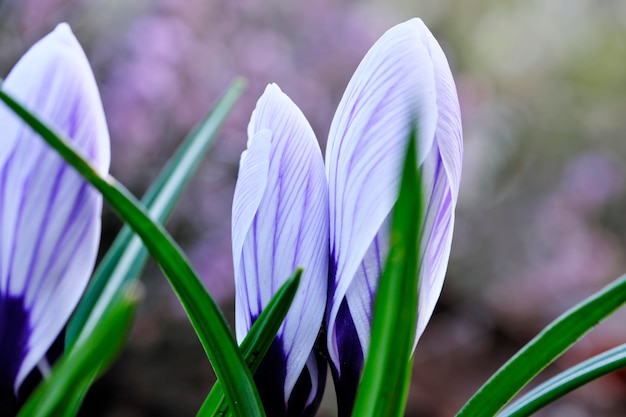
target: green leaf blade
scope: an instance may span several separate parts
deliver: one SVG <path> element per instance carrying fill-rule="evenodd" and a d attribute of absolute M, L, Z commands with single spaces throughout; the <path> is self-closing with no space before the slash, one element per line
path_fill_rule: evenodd
<path fill-rule="evenodd" d="M 157 222 L 164 223 L 171 213 L 180 195 L 216 137 L 218 131 L 243 91 L 246 83 L 242 80 L 236 80 L 218 101 L 214 108 L 187 137 L 148 190 L 142 200 L 148 210 L 150 216 Z M 93 327 L 108 304 L 120 288 L 139 276 L 147 260 L 148 252 L 141 240 L 128 225 L 124 225 L 111 247 L 99 265 L 84 295 L 67 327 L 66 340 L 67 350 L 71 349 L 80 337 L 85 337 Z"/>
<path fill-rule="evenodd" d="M 378 287 L 373 313 L 371 342 L 352 415 L 356 417 L 395 416 L 403 415 L 412 362 L 412 349 L 416 330 L 419 279 L 419 237 L 421 213 L 421 185 L 417 163 L 416 130 L 412 129 L 403 168 L 399 195 L 392 218 L 390 251 Z"/>
<path fill-rule="evenodd" d="M 614 282 L 591 296 L 556 319 L 496 372 L 475 394 L 458 413 L 456 417 L 478 417 L 495 415 L 529 382 L 540 372 L 557 358 L 585 334 L 626 302 L 626 274 Z"/>
<path fill-rule="evenodd" d="M 182 304 L 219 378 L 222 382 L 226 396 L 234 415 L 244 417 L 264 416 L 264 412 L 251 375 L 236 344 L 234 337 L 216 303 L 208 293 L 179 247 L 165 229 L 151 220 L 143 205 L 136 200 L 133 195 L 110 175 L 104 178 L 75 150 L 73 146 L 27 110 L 4 91 L 0 89 L 0 99 L 48 143 L 89 182 L 102 193 L 104 198 L 120 216 L 142 239 L 148 250 L 160 266 Z"/>
<path fill-rule="evenodd" d="M 139 299 L 137 288 L 128 288 L 121 292 L 111 303 L 90 335 L 71 352 L 64 355 L 53 369 L 49 378 L 43 380 L 21 409 L 18 416 L 22 417 L 74 416 L 84 395 L 94 379 L 106 368 L 111 364 L 113 360 L 121 350 L 127 337 Z"/>
<path fill-rule="evenodd" d="M 260 364 L 276 335 L 286 316 L 296 294 L 302 274 L 302 269 L 298 269 L 292 275 L 281 287 L 263 310 L 240 345 L 240 349 L 251 372 L 254 373 Z M 210 392 L 197 415 L 199 417 L 222 416 L 230 414 L 219 379 Z"/>
<path fill-rule="evenodd" d="M 523 396 L 498 414 L 499 417 L 522 417 L 529 416 L 540 409 L 578 388 L 596 379 L 622 368 L 626 367 L 626 343 L 593 357 L 575 366 L 570 368 L 545 382 Z"/>

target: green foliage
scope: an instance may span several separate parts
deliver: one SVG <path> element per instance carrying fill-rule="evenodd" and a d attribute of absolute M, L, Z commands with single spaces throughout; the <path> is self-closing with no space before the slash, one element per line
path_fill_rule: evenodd
<path fill-rule="evenodd" d="M 221 126 L 244 89 L 245 84 L 244 80 L 236 80 L 218 102 L 212 111 L 187 137 L 151 186 L 142 200 L 148 210 L 150 217 L 160 223 L 164 223 L 171 213 L 181 193 L 196 170 L 216 136 Z M 96 270 L 87 290 L 68 325 L 66 336 L 66 349 L 71 349 L 80 337 L 86 336 L 93 327 L 110 301 L 122 286 L 138 277 L 145 265 L 148 253 L 140 238 L 134 234 L 130 226 L 125 224 Z"/>
<path fill-rule="evenodd" d="M 416 132 L 412 129 L 403 168 L 399 196 L 392 216 L 390 250 L 383 273 L 380 279 L 375 300 L 372 323 L 371 342 L 356 400 L 353 416 L 363 417 L 402 416 L 404 411 L 408 386 L 412 365 L 412 350 L 415 334 L 417 315 L 419 268 L 419 243 L 421 212 L 421 184 L 417 165 Z"/>
<path fill-rule="evenodd" d="M 132 319 L 139 300 L 139 292 L 136 286 L 126 286 L 111 302 L 106 309 L 90 334 L 59 360 L 51 372 L 50 377 L 42 381 L 20 411 L 19 417 L 62 417 L 75 415 L 80 404 L 82 398 L 94 379 L 108 367 L 123 347 L 132 323 Z"/>
<path fill-rule="evenodd" d="M 89 182 L 100 191 L 105 199 L 121 217 L 143 240 L 148 250 L 158 263 L 180 300 L 209 358 L 218 377 L 222 382 L 226 396 L 234 415 L 244 417 L 264 416 L 263 409 L 251 375 L 235 342 L 234 337 L 217 305 L 207 291 L 181 250 L 163 226 L 152 221 L 144 206 L 133 197 L 127 189 L 109 175 L 105 179 L 83 158 L 70 142 L 64 139 L 27 110 L 4 91 L 0 89 L 0 99 L 35 131 Z"/>
<path fill-rule="evenodd" d="M 529 416 L 535 412 L 572 391 L 600 377 L 624 367 L 626 367 L 626 343 L 589 359 L 575 366 L 570 368 L 540 385 L 523 396 L 501 412 L 498 417 L 520 417 Z"/>
<path fill-rule="evenodd" d="M 255 372 L 274 339 L 289 310 L 297 291 L 302 273 L 302 269 L 298 269 L 292 275 L 281 287 L 263 310 L 240 345 L 240 349 L 251 372 Z M 202 417 L 230 415 L 229 407 L 225 400 L 223 390 L 219 381 L 217 381 L 202 406 L 197 415 Z"/>
<path fill-rule="evenodd" d="M 626 302 L 626 274 L 613 283 L 607 286 L 562 315 L 553 322 L 523 348 L 494 374 L 465 405 L 456 417 L 472 417 L 493 416 L 499 411 L 533 378 L 585 334 Z"/>

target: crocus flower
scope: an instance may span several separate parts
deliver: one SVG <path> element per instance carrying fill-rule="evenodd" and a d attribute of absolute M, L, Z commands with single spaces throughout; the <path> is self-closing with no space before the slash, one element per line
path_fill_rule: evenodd
<path fill-rule="evenodd" d="M 59 335 L 82 294 L 93 269 L 99 243 L 102 197 L 51 148 L 4 104 L 0 104 L 0 394 L 6 399 L 7 394 L 17 393 L 25 378 L 39 365 L 42 370 L 47 369 L 46 353 Z M 62 24 L 36 44 L 18 61 L 1 88 L 16 98 L 35 114 L 67 137 L 93 164 L 102 175 L 107 174 L 110 160 L 109 139 L 103 109 L 95 81 L 84 52 L 67 24 Z"/>
<path fill-rule="evenodd" d="M 454 82 L 444 53 L 432 35 L 420 19 L 414 19 L 391 28 L 379 39 L 363 59 L 348 85 L 331 125 L 326 154 L 326 169 L 329 185 L 330 229 L 330 283 L 327 313 L 327 348 L 338 397 L 340 415 L 350 415 L 369 343 L 373 302 L 379 277 L 389 249 L 389 217 L 397 199 L 402 163 L 413 116 L 417 119 L 418 153 L 425 203 L 425 216 L 421 235 L 419 308 L 415 344 L 422 333 L 432 313 L 441 290 L 450 252 L 454 219 L 461 170 L 462 138 L 459 105 Z"/>
<path fill-rule="evenodd" d="M 232 216 L 232 242 L 236 291 L 236 338 L 241 342 L 258 316 L 282 283 L 300 266 L 304 269 L 299 288 L 289 312 L 272 345 L 255 374 L 258 389 L 267 414 L 274 416 L 295 416 L 312 415 L 316 409 L 324 389 L 327 365 L 324 360 L 312 352 L 324 315 L 326 299 L 328 263 L 328 191 L 321 152 L 313 131 L 301 111 L 277 86 L 272 84 L 268 86 L 257 104 L 248 127 L 248 146 L 241 156 L 239 174 L 234 196 Z"/>

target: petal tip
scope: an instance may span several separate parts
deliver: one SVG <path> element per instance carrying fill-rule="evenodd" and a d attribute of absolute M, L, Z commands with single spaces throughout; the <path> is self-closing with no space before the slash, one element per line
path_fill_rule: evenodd
<path fill-rule="evenodd" d="M 81 46 L 73 31 L 68 23 L 62 22 L 57 25 L 54 30 L 49 33 L 48 35 L 41 39 L 40 43 L 46 45 L 46 50 L 55 50 L 59 53 L 64 53 L 75 54 L 79 52 L 82 56 L 83 51 Z"/>
<path fill-rule="evenodd" d="M 62 22 L 57 25 L 54 30 L 53 33 L 60 36 L 74 36 L 72 30 L 70 26 L 67 22 Z"/>

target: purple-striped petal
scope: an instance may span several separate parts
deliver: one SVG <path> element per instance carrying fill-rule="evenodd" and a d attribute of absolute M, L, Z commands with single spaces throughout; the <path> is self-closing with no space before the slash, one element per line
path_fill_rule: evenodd
<path fill-rule="evenodd" d="M 445 169 L 439 146 L 435 145 L 421 167 L 422 180 L 425 188 L 424 192 L 425 214 L 420 244 L 420 273 L 417 328 L 414 349 L 433 312 L 442 289 L 451 248 L 454 223 L 454 211 L 457 195 Z"/>
<path fill-rule="evenodd" d="M 4 105 L 0 105 L 0 235 L 0 365 L 0 385 L 17 389 L 24 379 L 42 358 L 62 329 L 81 296 L 93 269 L 99 243 L 102 199 L 63 159 Z M 91 161 L 100 173 L 107 174 L 110 156 L 108 131 L 96 83 L 85 55 L 67 24 L 61 24 L 54 31 L 34 45 L 22 58 L 8 76 L 2 87 L 24 104 L 38 116 L 68 137 Z"/>
<path fill-rule="evenodd" d="M 329 185 L 331 273 L 327 317 L 327 345 L 336 383 L 343 384 L 341 370 L 351 368 L 344 363 L 348 357 L 365 357 L 369 344 L 372 304 L 381 270 L 388 251 L 389 217 L 397 198 L 402 162 L 412 119 L 416 117 L 418 125 L 418 149 L 427 208 L 421 243 L 422 256 L 418 338 L 429 318 L 441 289 L 449 255 L 461 167 L 462 143 L 459 106 L 454 83 L 444 53 L 420 19 L 413 19 L 391 29 L 382 36 L 365 56 L 348 85 L 331 125 L 326 156 L 326 166 Z M 360 374 L 348 371 L 351 380 L 344 383 L 356 386 Z M 347 316 L 352 320 L 353 330 L 345 323 Z M 360 341 L 356 347 L 354 333 Z M 359 353 L 346 350 L 361 349 Z M 344 392 L 351 391 L 344 385 Z"/>
<path fill-rule="evenodd" d="M 328 211 L 326 178 L 320 149 L 312 129 L 299 109 L 275 84 L 268 86 L 257 104 L 248 128 L 248 148 L 242 155 L 233 204 L 232 235 L 236 291 L 236 337 L 241 341 L 272 296 L 297 267 L 304 267 L 301 284 L 290 311 L 278 333 L 274 348 L 266 357 L 256 377 L 263 381 L 274 381 L 271 387 L 267 382 L 261 395 L 265 404 L 283 404 L 282 410 L 273 409 L 271 414 L 284 413 L 295 386 L 309 358 L 323 318 L 326 297 L 328 262 Z M 264 369 L 275 374 L 263 376 Z M 311 381 L 311 387 L 318 386 L 319 381 Z M 274 393 L 278 398 L 267 398 Z"/>
<path fill-rule="evenodd" d="M 453 77 L 444 53 L 434 37 L 420 21 L 423 28 L 425 42 L 435 69 L 435 79 L 437 110 L 438 115 L 435 136 L 435 143 L 421 167 L 421 172 L 425 188 L 426 215 L 422 233 L 421 247 L 422 253 L 420 273 L 420 286 L 418 320 L 415 345 L 423 332 L 432 314 L 441 291 L 449 259 L 455 218 L 454 212 L 458 197 L 462 166 L 463 144 L 461 118 L 458 98 Z"/>

